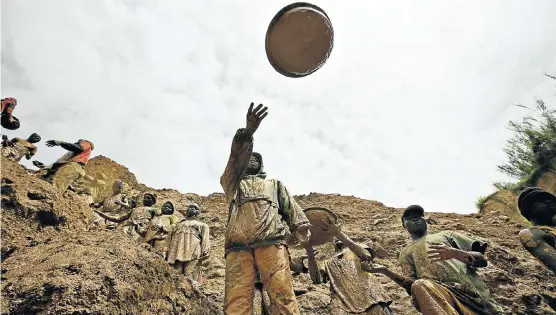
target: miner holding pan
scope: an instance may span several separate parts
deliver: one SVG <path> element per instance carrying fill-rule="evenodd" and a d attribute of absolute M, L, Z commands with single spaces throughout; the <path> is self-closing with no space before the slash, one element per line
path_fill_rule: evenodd
<path fill-rule="evenodd" d="M 310 234 L 310 225 L 303 211 L 282 183 L 275 179 L 267 179 L 264 171 L 262 156 L 253 151 L 253 136 L 262 121 L 268 114 L 267 108 L 260 104 L 255 108 L 252 102 L 246 116 L 246 127 L 237 130 L 233 139 L 229 159 L 220 181 L 225 193 L 229 206 L 225 239 L 225 256 L 226 264 L 224 314 L 253 315 L 253 300 L 257 270 L 270 299 L 270 314 L 300 314 L 293 288 L 286 240 L 292 233 L 302 245 L 309 242 Z"/>

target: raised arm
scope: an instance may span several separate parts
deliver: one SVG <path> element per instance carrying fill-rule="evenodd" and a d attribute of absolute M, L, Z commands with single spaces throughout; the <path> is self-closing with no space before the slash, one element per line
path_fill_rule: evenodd
<path fill-rule="evenodd" d="M 50 140 L 46 142 L 46 146 L 49 147 L 60 146 L 66 150 L 73 152 L 77 154 L 82 153 L 84 150 L 79 143 L 69 143 L 61 141 L 55 140 Z"/>
<path fill-rule="evenodd" d="M 254 103 L 251 103 L 246 116 L 246 127 L 237 130 L 232 142 L 231 152 L 228 161 L 226 168 L 220 179 L 221 186 L 222 186 L 228 200 L 232 199 L 241 179 L 247 168 L 249 159 L 253 149 L 253 135 L 258 128 L 261 122 L 268 115 L 267 108 L 260 104 L 253 110 Z"/>

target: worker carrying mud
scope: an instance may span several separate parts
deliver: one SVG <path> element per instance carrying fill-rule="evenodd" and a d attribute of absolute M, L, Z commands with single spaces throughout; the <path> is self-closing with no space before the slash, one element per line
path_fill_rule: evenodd
<path fill-rule="evenodd" d="M 94 212 L 100 217 L 99 219 L 95 218 L 94 223 L 98 225 L 103 225 L 108 229 L 114 230 L 118 226 L 117 222 L 110 220 L 98 213 L 102 213 L 111 216 L 115 216 L 122 215 L 131 207 L 128 200 L 127 196 L 124 192 L 125 185 L 123 181 L 115 180 L 112 186 L 112 195 L 106 198 L 102 201 L 98 203 L 92 205 L 93 208 L 100 208 L 102 210 Z"/>
<path fill-rule="evenodd" d="M 2 147 L 1 151 L 3 155 L 7 158 L 16 162 L 19 162 L 24 156 L 28 161 L 37 153 L 37 147 L 33 144 L 40 142 L 41 138 L 37 133 L 32 133 L 27 140 L 15 137 L 9 141 L 6 135 L 2 135 Z"/>
<path fill-rule="evenodd" d="M 51 165 L 47 166 L 38 161 L 33 161 L 33 164 L 40 169 L 46 168 L 47 172 L 44 178 L 52 183 L 61 195 L 67 190 L 70 185 L 80 178 L 85 176 L 84 166 L 88 163 L 91 153 L 94 148 L 93 143 L 87 140 L 80 139 L 75 143 L 70 143 L 54 140 L 48 140 L 45 144 L 49 147 L 59 146 L 68 151 L 68 152 Z"/>
<path fill-rule="evenodd" d="M 525 248 L 529 252 L 551 270 L 556 274 L 556 196 L 537 187 L 530 187 L 523 190 L 518 198 L 518 207 L 522 215 L 532 223 L 533 227 L 519 231 L 519 237 L 521 242 Z"/>
<path fill-rule="evenodd" d="M 150 244 L 165 260 L 168 252 L 168 246 L 166 239 L 168 235 L 171 230 L 171 226 L 179 222 L 178 217 L 174 213 L 174 206 L 171 201 L 167 201 L 162 204 L 161 211 L 161 215 L 155 216 L 150 222 L 143 242 Z"/>
<path fill-rule="evenodd" d="M 100 211 L 94 210 L 97 215 L 108 221 L 116 223 L 122 223 L 124 233 L 130 236 L 134 240 L 139 243 L 142 243 L 147 231 L 150 221 L 156 216 L 160 215 L 161 211 L 154 207 L 157 198 L 155 194 L 151 193 L 144 193 L 140 204 L 138 207 L 130 209 L 126 213 L 116 212 L 115 214 L 105 213 Z M 125 200 L 126 204 L 130 204 L 128 200 Z M 123 203 L 119 204 L 121 208 Z"/>
<path fill-rule="evenodd" d="M 166 241 L 168 249 L 167 262 L 177 271 L 202 284 L 202 262 L 209 258 L 210 252 L 209 226 L 202 222 L 198 221 L 201 210 L 197 204 L 192 204 L 187 207 L 184 219 L 172 227 Z"/>
<path fill-rule="evenodd" d="M 20 127 L 20 123 L 17 118 L 13 116 L 13 112 L 17 104 L 17 100 L 12 97 L 8 97 L 1 100 L 1 119 L 0 117 L 1 126 L 7 129 L 11 130 L 15 130 Z"/>
<path fill-rule="evenodd" d="M 475 315 L 500 314 L 500 309 L 491 301 L 490 293 L 486 285 L 476 272 L 477 268 L 488 266 L 484 254 L 488 244 L 450 230 L 428 235 L 428 227 L 424 217 L 424 209 L 416 204 L 405 209 L 402 218 L 402 224 L 414 241 L 403 249 L 398 256 L 404 275 L 398 275 L 385 267 L 371 262 L 364 262 L 362 266 L 364 270 L 375 273 L 381 273 L 387 276 L 401 286 L 412 296 L 415 307 L 422 313 L 426 315 Z"/>
<path fill-rule="evenodd" d="M 246 127 L 237 130 L 232 142 L 231 151 L 226 168 L 220 180 L 229 204 L 227 227 L 225 235 L 225 252 L 226 268 L 224 310 L 225 314 L 249 315 L 253 314 L 253 296 L 255 288 L 256 272 L 260 273 L 261 279 L 271 302 L 271 314 L 300 314 L 293 288 L 289 264 L 289 254 L 286 245 L 286 238 L 293 233 L 302 244 L 310 241 L 310 225 L 302 210 L 283 184 L 278 180 L 266 178 L 261 154 L 253 152 L 253 136 L 262 121 L 268 114 L 267 108 L 260 104 L 254 110 L 252 102 L 246 115 Z"/>

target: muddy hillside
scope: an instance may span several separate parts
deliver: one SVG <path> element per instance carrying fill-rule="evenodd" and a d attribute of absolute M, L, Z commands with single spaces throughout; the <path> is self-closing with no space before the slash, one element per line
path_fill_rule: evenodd
<path fill-rule="evenodd" d="M 93 213 L 82 197 L 70 191 L 61 196 L 47 183 L 37 177 L 33 172 L 2 157 L 1 189 L 2 193 L 1 298 L 2 314 L 221 314 L 225 268 L 223 253 L 223 242 L 227 206 L 223 194 L 215 193 L 208 196 L 181 193 L 172 189 L 155 190 L 140 184 L 128 169 L 103 156 L 91 160 L 86 170 L 89 175 L 104 174 L 107 183 L 119 178 L 125 182 L 130 196 L 145 191 L 155 191 L 160 200 L 171 198 L 179 208 L 193 202 L 199 203 L 203 211 L 200 219 L 209 224 L 212 243 L 212 255 L 203 268 L 207 282 L 202 286 L 174 272 L 157 253 L 146 246 L 136 244 L 119 230 L 111 231 L 91 227 L 88 222 Z M 507 193 L 493 198 L 481 214 L 464 215 L 439 213 L 428 214 L 431 231 L 454 230 L 473 235 L 488 241 L 487 257 L 491 264 L 481 271 L 496 300 L 508 314 L 556 314 L 556 278 L 522 248 L 516 234 L 527 225 L 515 212 L 515 194 Z M 379 262 L 397 271 L 397 255 L 409 240 L 400 223 L 401 209 L 392 208 L 378 202 L 346 196 L 313 193 L 296 197 L 302 207 L 319 206 L 330 208 L 338 215 L 342 229 L 356 241 L 366 243 L 376 249 Z M 295 286 L 303 314 L 326 314 L 329 300 L 328 284 L 312 285 L 308 274 L 294 276 Z M 396 314 L 416 314 L 405 291 L 385 277 L 379 278 L 394 301 L 392 307 Z M 333 250 L 331 244 L 318 247 L 317 259 L 321 260 L 329 257 Z M 301 250 L 291 249 L 292 256 L 301 255 Z"/>

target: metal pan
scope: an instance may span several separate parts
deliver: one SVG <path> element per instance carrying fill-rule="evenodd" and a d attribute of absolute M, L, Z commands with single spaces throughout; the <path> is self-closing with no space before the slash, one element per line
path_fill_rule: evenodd
<path fill-rule="evenodd" d="M 277 72 L 287 77 L 296 78 L 307 76 L 321 68 L 329 57 L 333 47 L 334 31 L 328 15 L 319 6 L 304 2 L 296 2 L 285 7 L 278 12 L 271 21 L 266 32 L 265 45 L 267 57 L 270 63 Z"/>

